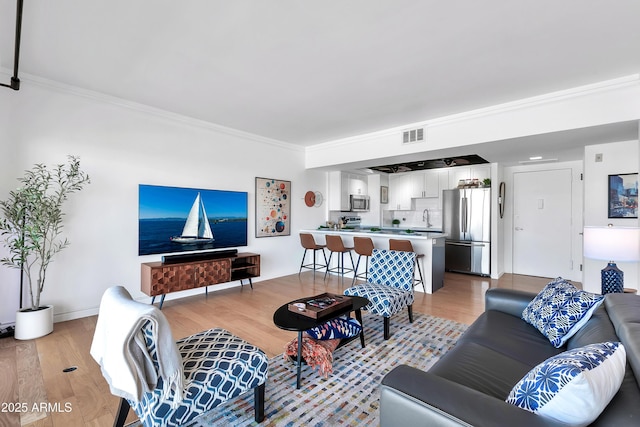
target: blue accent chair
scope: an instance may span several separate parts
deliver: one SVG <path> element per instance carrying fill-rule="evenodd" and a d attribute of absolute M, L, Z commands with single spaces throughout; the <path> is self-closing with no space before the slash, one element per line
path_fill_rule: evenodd
<path fill-rule="evenodd" d="M 159 377 L 155 389 L 143 394 L 139 402 L 121 398 L 114 426 L 123 426 L 131 407 L 145 427 L 170 426 L 179 426 L 186 425 L 225 402 L 254 389 L 254 409 L 256 423 L 264 420 L 265 385 L 267 377 L 268 359 L 260 349 L 222 329 L 215 328 L 192 335 L 175 342 L 183 362 L 184 377 L 184 399 L 177 408 L 172 408 L 170 403 L 162 399 L 163 378 Z M 144 342 L 157 373 L 158 369 L 158 358 L 151 321 L 141 321 L 141 337 Z"/>
<path fill-rule="evenodd" d="M 410 252 L 373 249 L 369 268 L 367 282 L 345 289 L 344 294 L 350 296 L 359 296 L 367 298 L 370 302 L 364 309 L 383 317 L 384 325 L 384 340 L 389 339 L 390 334 L 389 329 L 390 317 L 407 307 L 410 322 L 413 322 L 412 305 L 414 301 L 413 283 L 414 279 L 415 253 Z"/>

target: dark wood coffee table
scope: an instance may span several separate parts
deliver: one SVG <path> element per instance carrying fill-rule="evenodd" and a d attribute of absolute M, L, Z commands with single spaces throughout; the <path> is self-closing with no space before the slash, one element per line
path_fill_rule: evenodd
<path fill-rule="evenodd" d="M 343 308 L 333 312 L 323 317 L 316 319 L 293 312 L 288 309 L 288 305 L 292 303 L 304 301 L 313 297 L 307 297 L 286 303 L 277 309 L 273 317 L 274 324 L 281 329 L 298 332 L 297 367 L 297 375 L 296 386 L 299 390 L 301 381 L 302 355 L 302 336 L 304 331 L 320 325 L 328 321 L 352 312 L 355 312 L 356 319 L 358 320 L 363 328 L 361 332 L 358 336 L 341 340 L 339 348 L 360 336 L 362 348 L 365 348 L 364 327 L 362 320 L 361 309 L 369 303 L 368 299 L 357 296 L 352 296 L 352 305 Z"/>

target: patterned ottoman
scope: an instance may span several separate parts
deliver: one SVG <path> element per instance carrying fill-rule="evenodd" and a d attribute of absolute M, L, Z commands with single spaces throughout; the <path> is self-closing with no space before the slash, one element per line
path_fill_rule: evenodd
<path fill-rule="evenodd" d="M 258 423 L 264 419 L 264 389 L 267 376 L 268 360 L 265 354 L 258 348 L 222 329 L 216 328 L 178 340 L 177 347 L 183 359 L 185 379 L 185 399 L 176 409 L 172 409 L 169 403 L 159 404 L 162 388 L 161 381 L 154 391 L 146 394 L 138 404 L 129 403 L 139 417 L 144 426 L 173 426 L 184 425 L 221 404 L 250 390 L 255 388 L 255 418 Z M 148 328 L 144 328 L 147 335 L 147 346 L 153 346 Z M 155 349 L 150 348 L 152 355 L 155 361 Z"/>

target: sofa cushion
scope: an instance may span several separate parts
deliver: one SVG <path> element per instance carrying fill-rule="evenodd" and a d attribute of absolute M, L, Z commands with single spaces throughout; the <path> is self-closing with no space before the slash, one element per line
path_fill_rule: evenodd
<path fill-rule="evenodd" d="M 494 350 L 484 347 L 473 341 L 468 341 L 461 345 L 457 345 L 446 353 L 446 355 L 430 368 L 429 372 L 433 374 L 475 390 L 482 393 L 504 401 L 512 388 L 532 367 L 515 359 L 506 356 Z"/>
<path fill-rule="evenodd" d="M 604 296 L 590 293 L 578 289 L 570 283 L 560 277 L 547 285 L 527 306 L 522 314 L 522 319 L 536 327 L 556 348 L 560 347 L 588 321 L 592 314 L 604 300 Z"/>
<path fill-rule="evenodd" d="M 515 384 L 534 366 L 552 356 L 561 353 L 564 349 L 557 349 L 550 345 L 548 340 L 533 327 L 517 317 L 501 312 L 492 310 L 483 313 L 467 330 L 452 349 L 432 366 L 429 372 L 504 401 Z"/>
<path fill-rule="evenodd" d="M 608 404 L 621 386 L 624 377 L 626 361 L 626 354 L 624 346 L 619 341 L 594 344 L 571 350 L 552 357 L 535 367 L 513 388 L 506 401 L 527 410 L 568 425 L 577 426 L 586 426 L 595 420 Z"/>
<path fill-rule="evenodd" d="M 478 317 L 472 326 L 468 328 L 458 342 L 472 341 L 485 348 L 490 349 L 511 359 L 515 359 L 527 366 L 526 370 L 515 380 L 521 379 L 522 375 L 536 365 L 550 357 L 559 354 L 567 348 L 556 348 L 550 345 L 549 340 L 541 334 L 536 328 L 517 317 L 497 311 L 487 311 Z"/>

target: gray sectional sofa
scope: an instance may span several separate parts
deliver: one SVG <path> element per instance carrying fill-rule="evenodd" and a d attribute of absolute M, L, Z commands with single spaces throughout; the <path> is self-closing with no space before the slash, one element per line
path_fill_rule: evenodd
<path fill-rule="evenodd" d="M 385 376 L 381 385 L 380 419 L 382 427 L 403 425 L 420 426 L 558 426 L 558 423 L 505 402 L 513 386 L 534 367 L 554 355 L 589 344 L 610 341 L 622 342 L 626 351 L 627 359 L 623 382 L 618 392 L 597 419 L 590 426 L 640 426 L 640 296 L 629 294 L 608 294 L 589 320 L 563 347 L 556 348 L 535 328 L 520 318 L 522 311 L 537 294 L 505 289 L 490 289 L 485 296 L 485 311 L 466 331 L 453 349 L 446 354 L 427 372 L 404 365 L 397 367 Z"/>

